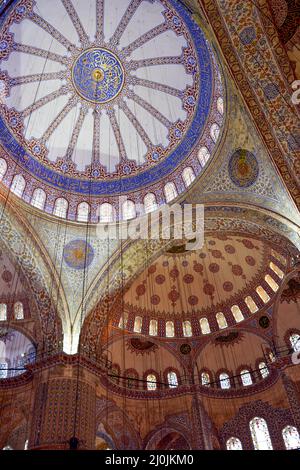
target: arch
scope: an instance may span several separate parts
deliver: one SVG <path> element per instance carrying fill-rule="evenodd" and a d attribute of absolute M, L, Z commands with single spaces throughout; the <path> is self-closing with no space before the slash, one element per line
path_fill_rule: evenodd
<path fill-rule="evenodd" d="M 248 386 L 253 384 L 252 378 L 250 372 L 248 371 L 250 370 L 245 369 L 241 370 L 240 374 L 243 386 Z"/>
<path fill-rule="evenodd" d="M 268 274 L 264 276 L 264 278 L 267 283 L 271 288 L 274 292 L 278 292 L 277 291 L 279 288 L 279 286 L 275 280 Z"/>
<path fill-rule="evenodd" d="M 274 263 L 272 262 L 271 261 L 269 265 L 271 269 L 280 279 L 283 279 L 284 277 L 284 272 Z"/>
<path fill-rule="evenodd" d="M 44 190 L 40 188 L 38 188 L 34 190 L 31 200 L 31 205 L 41 210 L 43 210 L 45 205 L 46 199 L 46 194 Z"/>
<path fill-rule="evenodd" d="M 158 390 L 157 389 L 157 375 L 154 373 L 150 373 L 146 375 L 146 384 L 147 390 L 152 391 Z"/>
<path fill-rule="evenodd" d="M 192 329 L 191 322 L 188 320 L 186 320 L 182 322 L 183 331 L 183 335 L 186 337 L 191 337 L 192 335 Z"/>
<path fill-rule="evenodd" d="M 258 307 L 252 297 L 250 295 L 245 298 L 245 302 L 251 313 L 256 313 L 258 311 Z"/>
<path fill-rule="evenodd" d="M 210 130 L 210 134 L 212 139 L 214 143 L 216 143 L 219 137 L 220 133 L 220 128 L 218 124 L 217 123 L 213 123 Z"/>
<path fill-rule="evenodd" d="M 263 301 L 265 303 L 269 302 L 270 298 L 266 291 L 265 290 L 262 286 L 258 286 L 256 289 L 256 291 L 259 296 Z"/>
<path fill-rule="evenodd" d="M 217 102 L 217 108 L 218 112 L 222 115 L 224 114 L 224 102 L 222 97 L 218 97 Z"/>
<path fill-rule="evenodd" d="M 147 193 L 143 200 L 144 204 L 144 209 L 145 213 L 149 213 L 156 210 L 158 207 L 156 199 L 155 194 L 151 193 Z"/>
<path fill-rule="evenodd" d="M 172 321 L 167 321 L 166 324 L 166 337 L 174 337 L 175 335 L 174 322 Z"/>
<path fill-rule="evenodd" d="M 182 177 L 185 185 L 187 187 L 191 185 L 195 179 L 195 174 L 192 168 L 193 167 L 186 167 L 183 171 L 182 173 Z"/>
<path fill-rule="evenodd" d="M 204 317 L 199 320 L 200 327 L 202 334 L 209 334 L 211 332 L 209 323 L 207 318 L 205 317 Z"/>
<path fill-rule="evenodd" d="M 267 423 L 265 419 L 260 417 L 256 417 L 251 420 L 249 424 L 253 445 L 255 450 L 273 450 L 273 448 L 269 432 Z"/>
<path fill-rule="evenodd" d="M 231 388 L 230 379 L 228 373 L 224 372 L 221 372 L 219 376 L 220 387 L 223 389 L 227 389 Z"/>
<path fill-rule="evenodd" d="M 178 387 L 178 377 L 175 371 L 171 370 L 167 373 L 167 377 L 168 383 L 170 388 L 174 388 Z"/>
<path fill-rule="evenodd" d="M 21 175 L 15 175 L 12 181 L 10 189 L 11 189 L 11 192 L 20 197 L 22 197 L 26 184 L 26 182 L 23 176 Z"/>
<path fill-rule="evenodd" d="M 269 371 L 267 366 L 265 362 L 263 361 L 259 363 L 258 367 L 261 374 L 262 378 L 266 378 L 269 374 Z"/>
<path fill-rule="evenodd" d="M 240 322 L 245 319 L 238 305 L 233 305 L 231 308 L 232 313 L 236 322 Z"/>
<path fill-rule="evenodd" d="M 135 318 L 133 331 L 137 333 L 141 333 L 142 329 L 142 321 L 143 321 L 142 317 L 138 316 L 135 317 Z"/>
<path fill-rule="evenodd" d="M 168 182 L 164 187 L 164 192 L 166 200 L 167 204 L 168 203 L 175 199 L 178 195 L 178 193 L 175 184 L 172 182 Z"/>
<path fill-rule="evenodd" d="M 125 370 L 124 375 L 126 379 L 125 382 L 125 386 L 128 388 L 138 388 L 139 386 L 139 382 L 137 381 L 139 378 L 138 372 L 134 369 L 130 368 L 132 369 L 129 369 Z"/>
<path fill-rule="evenodd" d="M 53 215 L 54 215 L 61 218 L 66 218 L 68 209 L 68 202 L 66 199 L 62 198 L 59 198 L 55 200 Z"/>
<path fill-rule="evenodd" d="M 80 222 L 88 222 L 89 218 L 90 210 L 90 205 L 86 202 L 82 202 L 78 205 L 77 210 L 77 221 Z"/>
<path fill-rule="evenodd" d="M 200 375 L 201 385 L 206 386 L 210 386 L 211 380 L 211 378 L 209 372 L 205 371 L 202 371 Z"/>
<path fill-rule="evenodd" d="M 157 336 L 158 332 L 158 323 L 156 319 L 152 319 L 151 321 L 150 319 L 149 328 L 149 335 L 153 336 Z"/>

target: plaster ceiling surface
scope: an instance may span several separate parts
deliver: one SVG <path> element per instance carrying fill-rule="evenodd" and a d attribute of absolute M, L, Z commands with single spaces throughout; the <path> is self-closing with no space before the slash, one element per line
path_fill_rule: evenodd
<path fill-rule="evenodd" d="M 122 194 L 133 194 L 146 187 L 148 191 L 154 191 L 162 180 L 175 182 L 178 194 L 185 189 L 182 179 L 182 170 L 189 165 L 197 176 L 205 164 L 198 159 L 198 149 L 205 144 L 211 154 L 218 138 L 212 135 L 211 126 L 215 124 L 222 128 L 223 117 L 216 103 L 223 96 L 221 76 L 210 46 L 198 24 L 194 22 L 188 10 L 177 0 L 72 0 L 23 0 L 12 2 L 0 21 L 0 81 L 2 96 L 0 122 L 2 146 L 16 164 L 19 172 L 25 173 L 29 188 L 40 187 L 54 197 L 63 192 L 80 197 L 110 198 Z"/>
<path fill-rule="evenodd" d="M 172 318 L 176 316 L 183 319 L 187 315 L 214 314 L 220 310 L 227 309 L 244 299 L 248 295 L 257 296 L 255 290 L 264 280 L 271 258 L 271 247 L 260 240 L 250 237 L 215 234 L 207 237 L 201 250 L 173 254 L 169 253 L 160 256 L 155 263 L 145 269 L 143 273 L 138 276 L 124 296 L 125 309 L 139 315 L 144 314 L 154 318 Z"/>

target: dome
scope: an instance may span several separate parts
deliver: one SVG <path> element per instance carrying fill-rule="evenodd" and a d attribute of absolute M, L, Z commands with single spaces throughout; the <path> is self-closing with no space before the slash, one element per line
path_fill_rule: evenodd
<path fill-rule="evenodd" d="M 97 222 L 97 207 L 104 203 L 114 205 L 118 215 L 118 196 L 127 196 L 136 204 L 142 204 L 147 194 L 155 194 L 156 205 L 171 201 L 164 186 L 171 182 L 174 186 L 172 198 L 182 193 L 202 170 L 217 144 L 223 120 L 223 94 L 221 77 L 215 58 L 202 30 L 178 0 L 141 1 L 113 0 L 98 3 L 93 0 L 66 2 L 59 0 L 13 1 L 1 18 L 0 33 L 0 84 L 2 99 L 0 118 L 0 157 L 6 161 L 7 169 L 2 177 L 5 184 L 26 201 L 47 212 L 75 220 L 79 203 L 86 202 L 91 208 L 90 221 Z M 62 196 L 69 204 L 63 215 L 55 212 L 55 201 Z M 35 195 L 37 190 L 44 193 L 42 201 L 38 206 Z M 18 176 L 18 184 L 13 181 Z"/>

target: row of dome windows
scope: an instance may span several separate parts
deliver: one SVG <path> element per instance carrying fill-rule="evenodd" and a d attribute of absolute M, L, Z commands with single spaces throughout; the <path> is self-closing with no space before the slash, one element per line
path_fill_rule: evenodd
<path fill-rule="evenodd" d="M 239 306 L 238 305 L 234 305 L 230 308 L 234 318 L 237 323 L 244 320 L 244 316 Z M 211 330 L 208 318 L 204 317 L 199 320 L 200 329 L 202 334 L 209 334 Z M 219 329 L 223 329 L 229 327 L 224 313 L 218 312 L 216 315 L 216 319 Z M 188 337 L 193 336 L 191 321 L 186 320 L 182 322 L 183 336 Z M 244 301 L 252 314 L 258 311 L 258 307 L 251 296 L 247 296 Z M 149 324 L 149 335 L 154 336 L 158 336 L 158 320 L 152 319 Z M 265 304 L 270 300 L 270 297 L 262 286 L 257 286 L 256 291 Z M 166 321 L 166 337 L 174 337 L 175 335 L 174 321 Z M 263 278 L 275 293 L 279 287 L 276 281 L 268 274 Z M 141 316 L 136 316 L 135 318 L 133 331 L 137 333 L 142 333 L 142 324 L 143 320 Z M 126 328 L 128 318 L 128 314 L 126 311 L 120 319 L 119 324 L 119 328 Z M 270 268 L 281 278 L 283 278 L 284 274 L 274 263 L 270 262 Z"/>
<path fill-rule="evenodd" d="M 253 444 L 255 450 L 273 450 L 273 447 L 268 427 L 266 420 L 260 417 L 255 417 L 249 422 L 249 426 L 252 440 Z M 286 450 L 292 450 L 300 448 L 300 438 L 299 433 L 296 427 L 290 425 L 286 425 L 282 430 L 282 435 Z M 243 450 L 242 444 L 239 438 L 232 436 L 226 442 L 226 446 L 227 450 Z"/>
<path fill-rule="evenodd" d="M 13 316 L 15 320 L 23 320 L 24 318 L 24 310 L 22 302 L 18 301 L 14 303 L 13 312 Z M 7 319 L 7 305 L 4 303 L 0 303 L 0 321 L 6 321 Z"/>
<path fill-rule="evenodd" d="M 218 385 L 223 389 L 230 389 L 232 385 L 232 382 L 234 378 L 230 378 L 229 374 L 223 371 L 219 376 Z M 243 386 L 248 386 L 253 384 L 253 378 L 251 373 L 248 369 L 243 369 L 239 375 L 241 382 Z M 200 381 L 201 379 L 201 385 L 210 387 L 213 383 L 209 372 L 201 372 Z M 258 365 L 260 377 L 264 379 L 269 375 L 269 371 L 266 363 L 262 361 Z"/>
<path fill-rule="evenodd" d="M 115 207 L 108 203 L 103 203 L 99 208 L 99 221 L 105 223 L 113 222 L 116 218 Z M 41 210 L 44 209 L 47 197 L 45 191 L 40 188 L 34 190 L 31 200 L 31 205 Z M 22 198 L 26 185 L 26 181 L 22 175 L 15 175 L 10 188 L 13 193 Z M 130 200 L 125 200 L 122 206 L 122 220 L 128 220 L 136 217 L 136 206 L 134 202 Z M 53 214 L 61 218 L 66 218 L 68 210 L 68 201 L 63 198 L 57 198 L 54 205 Z M 77 208 L 77 221 L 82 222 L 88 222 L 90 213 L 90 205 L 86 202 L 81 202 Z M 143 199 L 145 213 L 149 213 L 156 210 L 158 206 L 155 194 L 149 192 Z M 179 195 L 175 183 L 169 182 L 164 187 L 165 202 L 169 203 Z M 190 166 L 183 170 L 182 175 L 183 180 L 186 187 L 190 186 L 196 177 L 194 171 Z M 204 167 L 210 156 L 207 147 L 202 147 L 199 151 L 198 155 L 201 166 Z M 7 162 L 2 158 L 0 158 L 0 181 L 5 176 L 7 169 Z M 218 126 L 218 130 L 214 129 L 218 137 L 220 130 Z"/>

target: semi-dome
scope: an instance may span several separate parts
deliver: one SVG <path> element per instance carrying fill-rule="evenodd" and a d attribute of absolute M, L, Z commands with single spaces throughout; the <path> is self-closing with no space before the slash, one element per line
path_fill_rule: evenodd
<path fill-rule="evenodd" d="M 85 203 L 86 218 L 96 222 L 97 207 L 103 203 L 113 204 L 118 214 L 118 196 L 126 195 L 135 203 L 143 203 L 146 196 L 152 195 L 152 207 L 168 202 L 185 190 L 201 172 L 217 143 L 223 120 L 223 96 L 221 76 L 211 48 L 202 30 L 178 0 L 110 0 L 105 2 L 52 0 L 14 1 L 6 10 L 1 19 L 0 44 L 0 80 L 2 99 L 0 120 L 1 140 L 1 173 L 5 184 L 26 201 L 50 213 L 76 220 L 78 204 Z M 62 210 L 61 201 L 56 205 L 58 197 L 66 201 Z"/>

